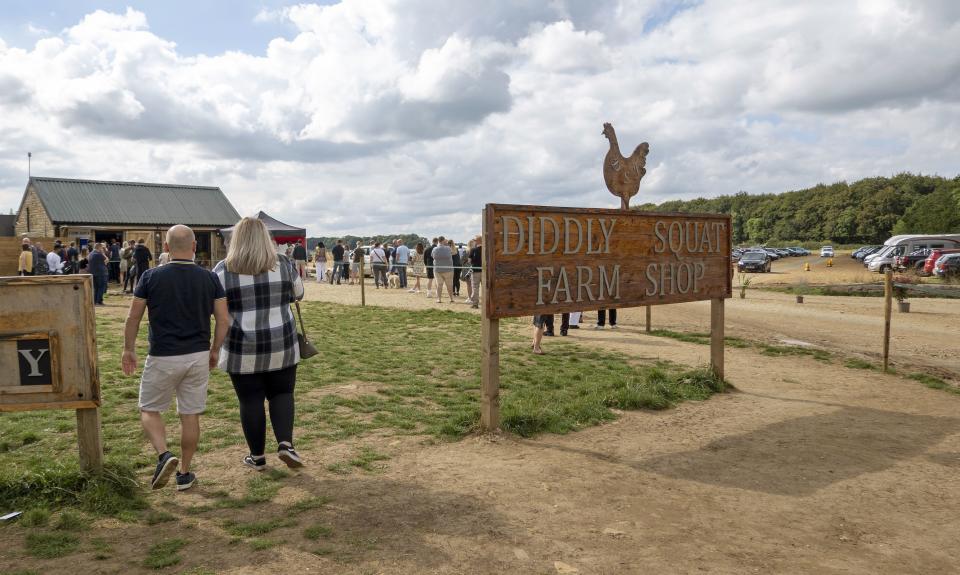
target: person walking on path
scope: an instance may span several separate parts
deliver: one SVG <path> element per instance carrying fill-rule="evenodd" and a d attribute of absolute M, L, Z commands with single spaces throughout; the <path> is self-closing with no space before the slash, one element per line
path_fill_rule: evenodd
<path fill-rule="evenodd" d="M 532 350 L 534 354 L 541 355 L 544 353 L 541 347 L 541 344 L 545 329 L 548 319 L 548 315 L 535 315 L 533 318 L 533 335 Z"/>
<path fill-rule="evenodd" d="M 426 247 L 424 251 L 424 264 L 426 269 L 427 285 L 427 297 L 432 297 L 433 293 L 433 285 L 435 276 L 434 263 L 434 259 L 432 253 L 438 242 L 438 238 L 433 238 L 431 245 Z"/>
<path fill-rule="evenodd" d="M 21 246 L 21 252 L 18 261 L 18 276 L 33 276 L 33 255 L 30 244 L 24 243 Z"/>
<path fill-rule="evenodd" d="M 418 242 L 410 257 L 411 265 L 411 271 L 416 280 L 415 285 L 407 291 L 411 293 L 420 293 L 421 287 L 420 285 L 421 279 L 425 274 L 424 255 L 424 247 L 422 242 Z"/>
<path fill-rule="evenodd" d="M 395 239 L 395 247 L 394 258 L 395 262 L 395 270 L 398 275 L 399 281 L 399 287 L 402 289 L 406 289 L 408 284 L 407 277 L 407 267 L 409 262 L 410 250 L 406 245 L 402 243 L 400 239 Z"/>
<path fill-rule="evenodd" d="M 94 294 L 94 305 L 104 305 L 103 297 L 106 292 L 108 279 L 108 271 L 107 267 L 108 263 L 102 244 L 94 244 L 94 248 L 88 257 L 88 272 L 93 276 Z"/>
<path fill-rule="evenodd" d="M 196 476 L 191 470 L 192 459 L 198 447 L 200 431 L 200 415 L 205 409 L 209 371 L 216 366 L 230 321 L 224 290 L 217 276 L 194 262 L 196 243 L 194 232 L 187 226 L 177 225 L 167 230 L 165 246 L 171 254 L 171 264 L 145 271 L 136 286 L 125 326 L 122 371 L 129 376 L 134 374 L 138 363 L 135 348 L 136 339 L 144 311 L 148 312 L 150 346 L 141 377 L 139 399 L 141 422 L 148 439 L 158 455 L 158 460 L 151 484 L 152 490 L 164 487 L 175 470 L 177 491 L 189 489 L 195 482 Z M 181 424 L 181 455 L 179 459 L 168 450 L 165 424 L 161 413 L 169 407 L 174 393 Z M 211 314 L 216 322 L 212 347 L 210 339 Z"/>
<path fill-rule="evenodd" d="M 382 282 L 384 289 L 388 289 L 387 278 L 387 257 L 384 250 L 381 246 L 380 242 L 376 242 L 370 253 L 370 261 L 372 266 L 376 289 L 380 288 Z"/>
<path fill-rule="evenodd" d="M 315 249 L 314 259 L 315 265 L 316 279 L 317 283 L 321 283 L 324 279 L 326 275 L 326 250 L 323 242 L 319 242 Z"/>
<path fill-rule="evenodd" d="M 293 444 L 295 406 L 294 399 L 297 365 L 300 359 L 296 326 L 289 305 L 303 298 L 304 288 L 302 280 L 289 260 L 272 249 L 269 232 L 261 220 L 246 217 L 236 225 L 226 258 L 213 268 L 225 290 L 230 323 L 220 360 L 220 367 L 229 374 L 239 401 L 241 425 L 250 452 L 242 460 L 244 465 L 258 471 L 265 469 L 266 417 L 263 401 L 268 401 L 271 425 L 278 445 L 278 458 L 291 468 L 301 467 L 303 463 Z"/>
<path fill-rule="evenodd" d="M 149 262 L 153 260 L 152 254 L 145 244 L 144 239 L 139 238 L 133 252 L 133 258 L 136 263 L 136 274 L 134 280 L 134 290 L 136 289 L 136 285 L 139 281 L 140 277 L 148 270 L 150 266 Z"/>
<path fill-rule="evenodd" d="M 433 248 L 432 252 L 434 267 L 434 272 L 437 282 L 436 286 L 437 292 L 437 303 L 442 303 L 443 291 L 445 285 L 449 299 L 449 303 L 453 303 L 452 279 L 453 277 L 453 258 L 452 251 L 443 236 L 441 236 L 437 246 Z"/>
<path fill-rule="evenodd" d="M 306 278 L 306 268 L 307 252 L 302 240 L 298 240 L 292 251 L 292 256 L 298 272 L 302 280 Z"/>
<path fill-rule="evenodd" d="M 333 267 L 329 281 L 332 286 L 335 279 L 338 286 L 341 282 L 342 265 L 343 267 L 345 265 L 344 260 L 345 249 L 342 240 L 337 240 L 336 244 L 331 250 L 333 258 Z"/>
<path fill-rule="evenodd" d="M 475 240 L 475 246 L 470 250 L 469 257 L 470 263 L 472 267 L 471 274 L 471 308 L 478 308 L 480 296 L 480 288 L 482 281 L 482 239 L 479 235 Z"/>

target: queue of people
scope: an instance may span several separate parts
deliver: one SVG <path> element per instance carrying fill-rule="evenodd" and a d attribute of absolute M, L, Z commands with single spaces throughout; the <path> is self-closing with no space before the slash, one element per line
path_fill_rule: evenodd
<path fill-rule="evenodd" d="M 368 264 L 373 280 L 375 289 L 405 289 L 410 293 L 420 293 L 425 289 L 427 297 L 437 297 L 437 303 L 442 303 L 444 295 L 451 304 L 466 291 L 466 298 L 462 301 L 477 309 L 479 305 L 479 296 L 482 283 L 482 248 L 479 236 L 473 239 L 465 246 L 456 244 L 453 240 L 438 235 L 426 246 L 420 241 L 411 249 L 399 239 L 389 242 L 376 242 L 367 248 L 357 242 L 351 247 L 339 239 L 329 251 L 322 241 L 313 251 L 317 283 L 342 284 L 352 285 L 360 282 L 360 274 L 367 271 L 361 267 Z"/>

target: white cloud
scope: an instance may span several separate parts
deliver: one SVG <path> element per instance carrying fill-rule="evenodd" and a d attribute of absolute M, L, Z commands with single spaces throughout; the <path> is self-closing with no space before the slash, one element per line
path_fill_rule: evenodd
<path fill-rule="evenodd" d="M 960 4 L 951 1 L 889 0 L 852 3 L 734 0 L 674 3 L 661 0 L 633 0 L 454 3 L 431 0 L 347 0 L 331 6 L 299 5 L 257 13 L 255 23 L 286 21 L 294 33 L 270 42 L 262 56 L 238 52 L 188 58 L 149 28 L 149 11 L 94 12 L 59 34 L 44 33 L 31 49 L 12 48 L 0 40 L 0 209 L 17 206 L 23 187 L 24 152 L 33 150 L 35 174 L 221 185 L 243 214 L 262 209 L 318 235 L 406 230 L 463 237 L 477 232 L 482 204 L 489 201 L 594 206 L 618 205 L 603 187 L 600 165 L 608 143 L 600 134 L 602 122 L 613 121 L 625 151 L 644 140 L 652 143 L 647 174 L 637 201 L 659 201 L 670 197 L 795 189 L 821 182 L 913 170 L 954 175 L 960 142 Z"/>

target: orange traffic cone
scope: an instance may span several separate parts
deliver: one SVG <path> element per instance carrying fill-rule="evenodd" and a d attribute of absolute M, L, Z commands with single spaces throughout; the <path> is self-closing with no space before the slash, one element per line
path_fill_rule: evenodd
<path fill-rule="evenodd" d="M 826 264 L 828 268 L 833 266 L 833 259 L 831 258 L 829 259 L 828 259 Z"/>
<path fill-rule="evenodd" d="M 807 272 L 811 271 L 810 263 L 808 262 L 807 261 L 804 265 L 804 271 L 808 271 Z"/>

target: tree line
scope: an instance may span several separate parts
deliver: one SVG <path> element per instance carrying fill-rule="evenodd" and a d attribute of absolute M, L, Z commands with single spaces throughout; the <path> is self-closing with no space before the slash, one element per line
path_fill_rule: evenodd
<path fill-rule="evenodd" d="M 689 200 L 673 200 L 657 204 L 650 203 L 634 206 L 639 211 L 724 213 L 732 215 L 734 244 L 781 244 L 830 242 L 840 244 L 880 244 L 892 235 L 911 233 L 960 233 L 960 176 L 949 178 L 902 173 L 892 177 L 867 178 L 851 183 L 843 181 L 828 185 L 820 184 L 810 188 L 775 194 L 752 195 L 742 191 L 736 194 Z"/>

